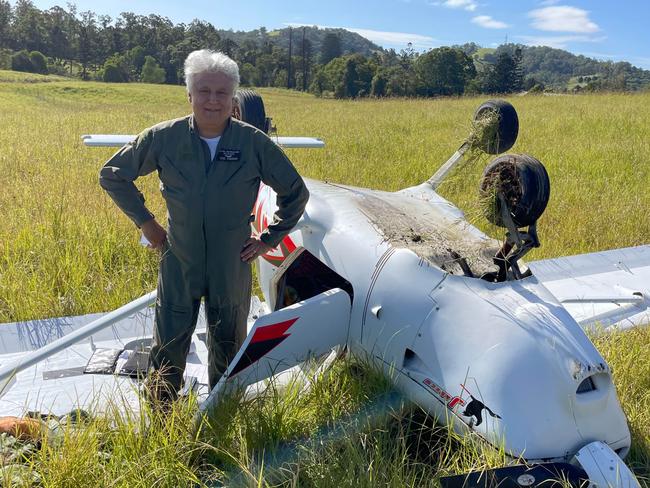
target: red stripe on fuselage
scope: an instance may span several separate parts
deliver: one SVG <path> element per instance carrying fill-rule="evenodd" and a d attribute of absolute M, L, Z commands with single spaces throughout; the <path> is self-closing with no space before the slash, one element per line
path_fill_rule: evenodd
<path fill-rule="evenodd" d="M 259 327 L 255 332 L 251 340 L 251 343 L 255 343 L 273 339 L 277 339 L 283 337 L 285 333 L 298 319 L 299 317 L 292 319 L 275 324 Z"/>
<path fill-rule="evenodd" d="M 296 248 L 295 244 L 289 236 L 285 236 L 283 240 L 283 242 L 286 247 L 288 252 L 287 256 L 293 252 Z"/>

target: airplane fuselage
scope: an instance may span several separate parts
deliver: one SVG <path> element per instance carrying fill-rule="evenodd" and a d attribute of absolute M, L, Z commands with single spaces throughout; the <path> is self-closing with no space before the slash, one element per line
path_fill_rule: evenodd
<path fill-rule="evenodd" d="M 465 220 L 463 213 L 424 184 L 394 193 L 376 191 L 307 180 L 311 197 L 303 218 L 279 247 L 258 261 L 258 277 L 267 302 L 277 309 L 282 307 L 273 283 L 279 265 L 300 246 L 352 285 L 353 295 L 347 346 L 355 354 L 368 358 L 387 372 L 404 395 L 461 433 L 471 429 L 496 446 L 504 445 L 509 455 L 533 461 L 567 459 L 587 443 L 600 439 L 623 457 L 631 445 L 629 431 L 612 382 L 609 367 L 577 323 L 533 275 L 525 279 L 492 283 L 479 278 L 490 269 L 497 244 Z M 255 228 L 259 233 L 268 225 L 276 208 L 274 191 L 262 185 L 255 208 Z"/>

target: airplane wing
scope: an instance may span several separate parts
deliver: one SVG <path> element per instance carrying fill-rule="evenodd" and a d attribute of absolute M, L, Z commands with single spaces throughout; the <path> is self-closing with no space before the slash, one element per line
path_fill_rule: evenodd
<path fill-rule="evenodd" d="M 650 324 L 650 245 L 641 246 L 539 261 L 527 263 L 533 273 L 556 297 L 583 328 L 590 329 L 601 327 L 608 329 L 624 329 L 640 325 Z"/>
<path fill-rule="evenodd" d="M 81 136 L 84 145 L 91 147 L 121 147 L 135 139 L 136 135 L 102 134 L 91 134 Z M 321 148 L 325 146 L 325 142 L 320 139 L 309 137 L 287 137 L 271 136 L 271 139 L 283 148 Z"/>
<path fill-rule="evenodd" d="M 118 407 L 138 412 L 139 405 L 137 376 L 146 365 L 153 332 L 154 311 L 152 307 L 156 299 L 155 290 L 111 312 L 0 324 L 0 413 L 22 417 L 29 410 L 61 415 L 76 409 L 104 411 Z M 186 393 L 193 389 L 202 400 L 209 395 L 207 366 L 208 362 L 207 329 L 203 303 L 193 336 L 185 370 Z M 269 312 L 265 303 L 252 296 L 248 320 L 249 331 L 254 325 L 255 319 Z M 113 353 L 120 353 L 116 360 Z M 282 384 L 282 378 L 278 378 L 278 383 Z"/>
<path fill-rule="evenodd" d="M 325 145 L 324 141 L 320 139 L 311 137 L 280 136 L 273 136 L 273 135 L 269 137 L 280 146 L 284 148 L 323 148 Z"/>
<path fill-rule="evenodd" d="M 280 373 L 311 358 L 322 356 L 337 346 L 346 344 L 350 320 L 351 304 L 350 296 L 344 291 L 338 288 L 334 288 L 306 300 L 261 317 L 256 321 L 239 351 L 221 379 L 201 406 L 199 416 L 218 400 L 224 390 L 232 388 L 243 388 Z"/>
<path fill-rule="evenodd" d="M 121 147 L 134 140 L 137 136 L 133 135 L 105 134 L 90 134 L 81 136 L 83 144 L 89 147 Z"/>

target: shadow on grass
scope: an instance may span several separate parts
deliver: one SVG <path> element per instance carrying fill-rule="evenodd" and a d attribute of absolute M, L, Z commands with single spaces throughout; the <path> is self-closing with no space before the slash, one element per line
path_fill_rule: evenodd
<path fill-rule="evenodd" d="M 316 380 L 306 395 L 296 395 L 298 384 L 280 392 L 271 387 L 261 399 L 228 398 L 205 421 L 200 436 L 206 447 L 201 453 L 202 462 L 222 470 L 227 486 L 380 486 L 436 486 L 440 472 L 450 475 L 449 471 L 479 469 L 488 464 L 473 439 L 461 438 L 448 427 L 437 425 L 433 418 L 392 389 L 384 374 L 362 364 L 346 361 L 333 367 L 334 373 Z"/>

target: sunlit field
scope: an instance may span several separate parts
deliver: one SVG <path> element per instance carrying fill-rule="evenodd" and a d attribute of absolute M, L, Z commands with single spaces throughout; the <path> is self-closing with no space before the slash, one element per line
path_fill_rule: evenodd
<path fill-rule="evenodd" d="M 315 383 L 308 394 L 270 392 L 265 398 L 237 403 L 227 421 L 215 422 L 196 439 L 188 434 L 193 405 L 177 405 L 170 416 L 144 429 L 142 419 L 95 419 L 83 428 L 68 431 L 56 442 L 47 442 L 25 456 L 22 475 L 4 470 L 0 476 L 37 477 L 44 486 L 198 486 L 215 481 L 241 486 L 438 486 L 438 476 L 503 465 L 504 455 L 471 438 L 463 440 L 440 428 L 393 394 L 387 381 L 362 366 L 347 360 Z M 184 115 L 189 111 L 184 88 L 158 85 L 86 83 L 0 71 L 0 323 L 111 310 L 156 288 L 157 258 L 139 245 L 138 231 L 97 186 L 98 169 L 114 150 L 84 148 L 79 135 L 90 133 L 136 133 L 159 121 Z M 527 96 L 510 98 L 520 116 L 520 136 L 512 151 L 533 154 L 546 165 L 551 179 L 551 201 L 538 226 L 542 247 L 527 257 L 532 260 L 650 243 L 650 93 L 565 96 Z M 423 182 L 457 149 L 469 132 L 473 111 L 484 99 L 392 100 L 339 101 L 281 90 L 260 90 L 279 135 L 315 136 L 326 140 L 325 150 L 289 149 L 288 154 L 305 177 L 392 191 Z M 596 344 L 612 366 L 617 387 L 634 437 L 628 461 L 648 488 L 650 475 L 650 328 L 596 338 Z M 440 193 L 463 209 L 472 223 L 492 233 L 479 211 L 477 189 L 480 175 L 489 157 L 461 167 L 440 189 Z M 151 210 L 163 221 L 165 213 L 155 174 L 139 181 Z"/>

